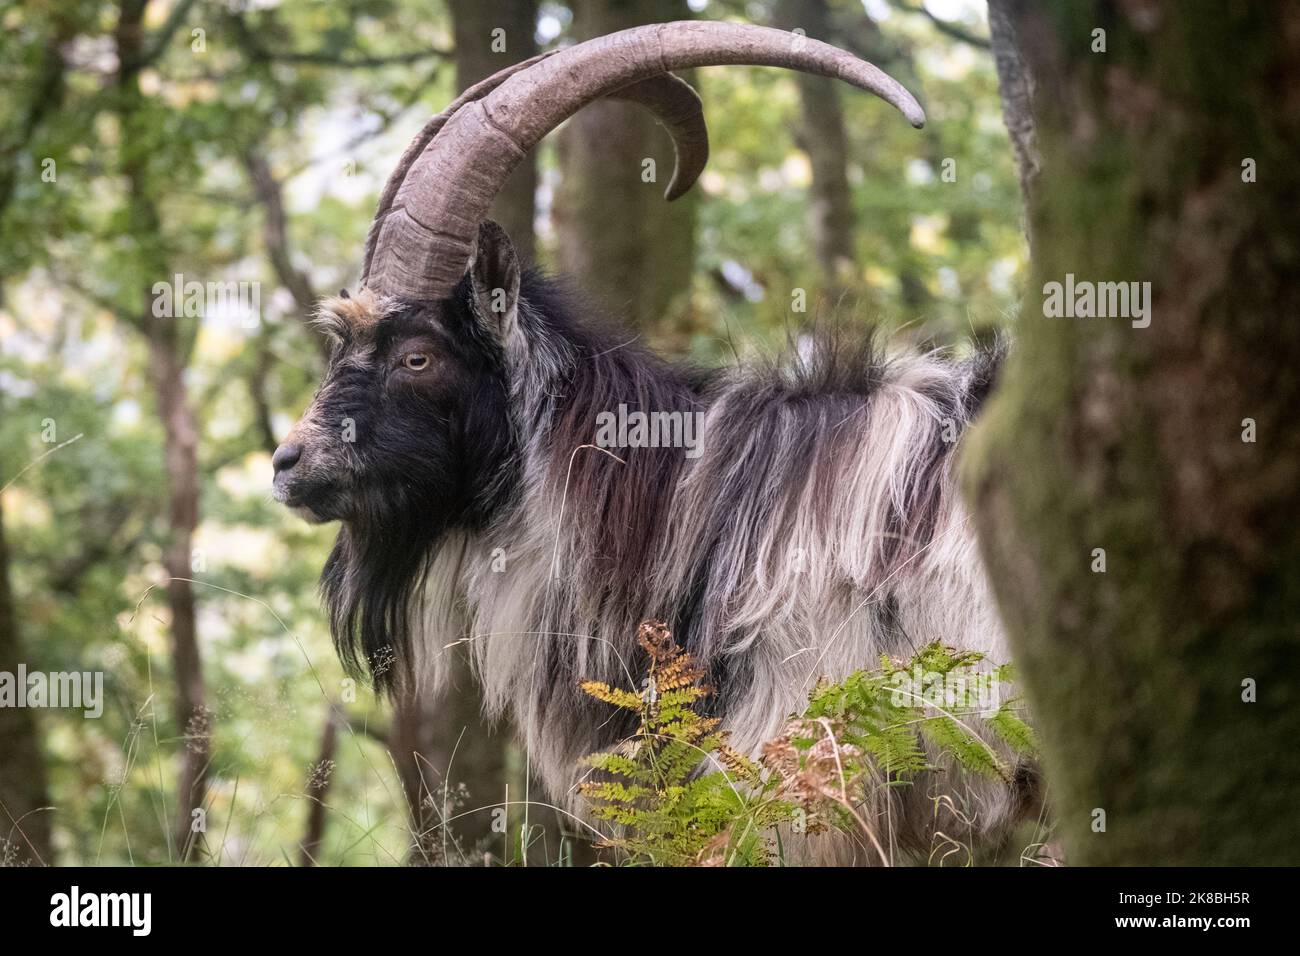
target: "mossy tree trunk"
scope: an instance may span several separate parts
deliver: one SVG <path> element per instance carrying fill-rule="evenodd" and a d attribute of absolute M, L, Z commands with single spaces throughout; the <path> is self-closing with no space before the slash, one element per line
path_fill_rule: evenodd
<path fill-rule="evenodd" d="M 1048 780 L 1071 864 L 1279 864 L 1300 862 L 1300 765 L 1294 757 L 1300 730 L 1300 431 L 1300 239 L 1294 220 L 1300 204 L 1300 10 L 1287 3 L 1068 2 L 1014 4 L 1015 26 L 1034 81 L 1035 126 L 1043 166 L 1029 208 L 1035 260 L 1015 352 L 1001 389 L 966 449 L 965 476 L 983 547 L 1044 746 Z M 1127 318 L 1046 318 L 1041 290 L 1069 273 L 1078 280 L 1151 282 L 1151 325 L 1139 329 Z"/>
<path fill-rule="evenodd" d="M 1003 119 L 1011 144 L 1022 194 L 1027 207 L 1030 202 L 1041 161 L 1035 142 L 1032 111 L 1033 77 L 1027 68 L 1016 28 L 1015 19 L 1021 0 L 989 0 L 987 13 L 989 25 L 990 46 L 998 76 Z"/>

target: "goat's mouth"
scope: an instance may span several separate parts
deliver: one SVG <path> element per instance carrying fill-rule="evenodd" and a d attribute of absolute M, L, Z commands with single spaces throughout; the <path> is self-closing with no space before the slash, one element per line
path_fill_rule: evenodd
<path fill-rule="evenodd" d="M 288 473 L 283 472 L 276 475 L 272 485 L 272 497 L 309 523 L 316 524 L 342 519 L 345 515 L 345 498 L 339 485 L 334 482 L 312 478 L 298 478 Z"/>

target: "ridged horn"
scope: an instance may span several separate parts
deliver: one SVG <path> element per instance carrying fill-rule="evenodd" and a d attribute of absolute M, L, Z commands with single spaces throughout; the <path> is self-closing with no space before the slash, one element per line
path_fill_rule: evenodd
<path fill-rule="evenodd" d="M 635 99 L 658 113 L 675 138 L 679 161 L 667 194 L 671 199 L 685 192 L 702 168 L 708 142 L 696 94 L 669 71 L 711 65 L 735 64 L 775 66 L 838 78 L 881 97 L 899 110 L 918 129 L 925 115 L 915 99 L 896 81 L 870 63 L 822 42 L 783 30 L 715 21 L 677 21 L 620 31 L 518 64 L 471 88 L 424 128 L 407 150 L 383 194 L 368 240 L 363 285 L 378 293 L 420 301 L 448 297 L 468 267 L 477 230 L 504 181 L 523 156 L 560 123 L 592 101 L 607 96 Z"/>
<path fill-rule="evenodd" d="M 668 131 L 673 141 L 676 155 L 674 174 L 664 195 L 670 202 L 689 190 L 705 167 L 708 157 L 708 134 L 699 97 L 691 86 L 672 74 L 664 74 L 634 83 L 608 94 L 609 98 L 633 102 L 650 111 Z M 363 270 L 363 282 L 370 276 L 374 249 L 380 230 L 410 169 L 452 115 L 465 104 L 482 98 L 515 74 L 559 52 L 551 51 L 512 65 L 469 87 L 446 108 L 427 122 L 411 141 L 385 185 L 374 220 L 367 237 Z"/>

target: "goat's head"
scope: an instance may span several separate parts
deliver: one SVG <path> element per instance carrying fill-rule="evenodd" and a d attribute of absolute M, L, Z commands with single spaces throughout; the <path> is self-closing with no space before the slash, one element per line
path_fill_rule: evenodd
<path fill-rule="evenodd" d="M 364 288 L 355 298 L 345 294 L 322 302 L 316 324 L 332 343 L 327 373 L 310 406 L 273 455 L 275 497 L 311 522 L 340 520 L 383 526 L 388 511 L 400 522 L 403 510 L 416 509 L 442 526 L 476 522 L 486 514 L 497 491 L 489 480 L 510 450 L 504 355 L 505 325 L 517 315 L 519 269 L 512 245 L 498 225 L 484 221 L 472 270 L 455 294 L 439 301 L 415 301 L 383 296 Z"/>

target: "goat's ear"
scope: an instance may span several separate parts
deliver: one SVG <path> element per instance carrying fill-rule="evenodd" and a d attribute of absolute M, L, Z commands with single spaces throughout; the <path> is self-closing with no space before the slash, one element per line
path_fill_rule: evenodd
<path fill-rule="evenodd" d="M 516 252 L 512 242 L 499 224 L 485 219 L 480 225 L 469 271 L 475 310 L 479 319 L 495 334 L 503 338 L 511 332 L 516 324 L 520 282 L 520 269 Z"/>

